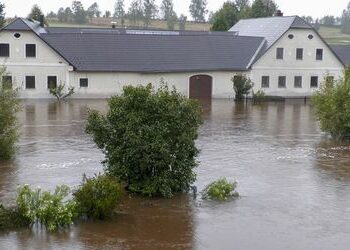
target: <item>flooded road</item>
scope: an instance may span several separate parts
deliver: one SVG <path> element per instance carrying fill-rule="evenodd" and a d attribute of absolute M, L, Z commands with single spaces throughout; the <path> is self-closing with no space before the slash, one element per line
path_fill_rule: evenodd
<path fill-rule="evenodd" d="M 212 181 L 223 176 L 237 180 L 241 198 L 227 203 L 219 203 L 195 199 L 190 195 L 180 195 L 173 199 L 155 199 L 129 198 L 122 203 L 120 215 L 112 221 L 80 223 L 65 232 L 47 234 L 39 228 L 0 234 L 0 249 L 215 249 L 349 249 L 350 241 L 350 143 L 338 142 L 321 133 L 310 106 L 299 101 L 292 101 L 254 105 L 236 105 L 228 100 L 214 100 L 205 104 L 204 123 L 197 143 L 201 151 L 197 172 L 198 176 L 196 184 L 199 190 Z M 105 100 L 74 100 L 59 104 L 47 100 L 43 101 L 25 101 L 20 117 L 23 126 L 17 159 L 11 163 L 0 163 L 0 199 L 7 204 L 13 201 L 18 185 L 29 184 L 51 190 L 57 185 L 66 184 L 73 188 L 79 184 L 84 173 L 90 176 L 103 170 L 100 162 L 103 156 L 83 130 L 88 107 L 103 111 L 107 108 Z"/>

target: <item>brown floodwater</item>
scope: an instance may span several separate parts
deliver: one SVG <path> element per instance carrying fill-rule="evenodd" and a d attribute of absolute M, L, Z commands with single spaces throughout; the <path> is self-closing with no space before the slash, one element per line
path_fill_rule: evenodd
<path fill-rule="evenodd" d="M 200 165 L 196 170 L 198 177 L 195 184 L 200 191 L 210 182 L 222 176 L 237 180 L 240 198 L 226 203 L 220 203 L 201 200 L 200 196 L 180 195 L 172 199 L 158 199 L 126 198 L 120 208 L 120 213 L 113 221 L 99 222 L 81 222 L 62 232 L 49 234 L 39 227 L 0 234 L 0 249 L 193 249 L 349 249 L 350 243 L 350 143 L 334 141 L 321 132 L 310 105 L 299 101 L 273 102 L 259 105 L 245 104 L 236 105 L 231 100 L 214 100 L 204 104 L 204 120 L 197 143 L 202 152 L 199 157 Z M 18 185 L 28 184 L 52 190 L 56 185 L 66 184 L 73 188 L 79 185 L 84 173 L 90 176 L 103 170 L 101 163 L 103 156 L 83 130 L 88 108 L 106 111 L 106 100 L 73 100 L 60 104 L 46 100 L 24 101 L 20 119 L 23 125 L 17 158 L 11 163 L 0 163 L 0 199 L 6 204 L 12 204 Z"/>

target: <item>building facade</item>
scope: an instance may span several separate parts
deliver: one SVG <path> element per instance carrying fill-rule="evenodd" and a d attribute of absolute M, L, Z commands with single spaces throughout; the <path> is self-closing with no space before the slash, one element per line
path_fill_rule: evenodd
<path fill-rule="evenodd" d="M 48 28 L 35 21 L 19 18 L 15 20 L 0 31 L 0 61 L 5 67 L 13 87 L 19 89 L 22 98 L 50 98 L 49 89 L 63 83 L 66 88 L 75 87 L 75 98 L 102 98 L 121 93 L 123 86 L 153 83 L 156 88 L 162 81 L 174 86 L 184 95 L 201 98 L 233 98 L 232 77 L 237 74 L 245 74 L 254 82 L 254 91 L 263 90 L 268 96 L 299 97 L 310 96 L 320 85 L 324 77 L 340 78 L 344 67 L 343 61 L 310 25 L 295 15 L 294 17 L 278 17 L 242 20 L 228 32 L 172 32 L 105 29 Z"/>

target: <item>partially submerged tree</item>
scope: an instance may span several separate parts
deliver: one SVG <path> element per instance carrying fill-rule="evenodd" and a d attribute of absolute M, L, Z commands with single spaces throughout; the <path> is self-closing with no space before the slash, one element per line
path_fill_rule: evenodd
<path fill-rule="evenodd" d="M 249 78 L 244 74 L 237 74 L 239 75 L 235 75 L 232 79 L 234 92 L 235 92 L 235 99 L 236 101 L 240 101 L 243 100 L 245 96 L 249 94 L 253 86 L 253 84 Z"/>
<path fill-rule="evenodd" d="M 312 100 L 313 105 L 315 109 L 316 116 L 320 123 L 321 130 L 325 132 L 330 133 L 334 138 L 343 139 L 350 139 L 350 69 L 346 69 L 343 78 L 335 82 L 332 77 L 326 77 L 321 85 L 320 89 L 313 95 Z"/>
<path fill-rule="evenodd" d="M 68 89 L 66 89 L 65 84 L 61 84 L 56 87 L 50 88 L 49 90 L 51 95 L 52 95 L 57 98 L 58 101 L 64 100 L 69 97 L 73 95 L 75 93 L 74 88 L 75 87 L 68 87 Z"/>
<path fill-rule="evenodd" d="M 194 142 L 198 135 L 198 129 L 201 122 L 201 110 L 198 102 L 183 96 L 174 89 L 170 91 L 167 86 L 163 85 L 157 90 L 149 85 L 136 87 L 130 86 L 125 86 L 122 95 L 112 97 L 108 103 L 109 108 L 108 113 L 104 115 L 96 111 L 90 111 L 86 129 L 87 133 L 91 135 L 97 145 L 104 153 L 106 158 L 103 162 L 107 173 L 126 183 L 129 191 L 149 196 L 159 196 L 170 197 L 176 193 L 187 190 L 195 180 L 194 168 L 198 165 L 195 158 L 199 152 Z"/>
<path fill-rule="evenodd" d="M 6 71 L 3 67 L 0 70 L 0 126 L 0 160 L 7 160 L 13 157 L 16 150 L 15 143 L 17 142 L 19 135 L 19 126 L 16 114 L 19 112 L 21 108 L 19 99 L 18 98 L 18 91 L 12 89 L 12 84 L 8 80 L 6 76 Z"/>

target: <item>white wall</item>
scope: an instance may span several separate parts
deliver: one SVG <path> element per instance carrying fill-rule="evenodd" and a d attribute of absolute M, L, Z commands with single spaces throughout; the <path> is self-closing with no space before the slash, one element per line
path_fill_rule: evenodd
<path fill-rule="evenodd" d="M 290 29 L 280 40 L 270 48 L 268 52 L 264 55 L 252 66 L 251 77 L 252 80 L 255 84 L 254 91 L 261 89 L 268 95 L 292 97 L 301 96 L 310 96 L 316 89 L 310 87 L 310 82 L 311 76 L 318 76 L 319 80 L 319 87 L 325 75 L 329 74 L 337 78 L 342 74 L 343 66 L 314 30 L 306 29 Z M 270 76 L 270 87 L 268 88 L 261 88 L 261 76 Z M 294 88 L 294 76 L 302 76 L 303 80 L 302 88 Z M 278 76 L 286 76 L 286 88 L 278 88 Z M 284 48 L 284 56 L 283 60 L 276 59 L 276 48 L 280 48 Z M 303 60 L 296 60 L 296 48 L 303 48 Z M 323 49 L 323 60 L 321 61 L 316 60 L 316 49 Z M 294 38 L 289 40 L 288 36 L 289 34 L 293 34 Z M 313 39 L 308 38 L 309 34 L 313 35 Z"/>
<path fill-rule="evenodd" d="M 68 72 L 69 66 L 67 62 L 31 31 L 20 31 L 16 32 L 8 31 L 0 31 L 0 43 L 6 43 L 10 44 L 10 55 L 8 58 L 0 57 L 0 64 L 6 67 L 8 74 L 12 76 L 13 86 L 20 89 L 21 98 L 49 98 L 50 96 L 47 87 L 47 76 L 57 76 L 58 83 L 69 84 Z M 36 44 L 36 58 L 25 58 L 25 44 Z M 36 84 L 36 89 L 25 89 L 25 76 L 35 76 Z M 15 33 L 20 33 L 22 37 L 18 38 L 13 37 Z"/>

